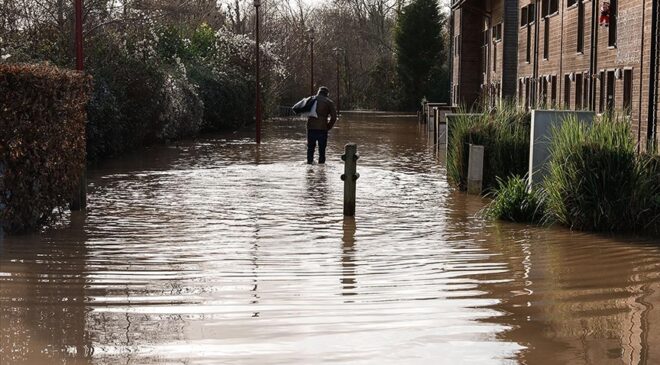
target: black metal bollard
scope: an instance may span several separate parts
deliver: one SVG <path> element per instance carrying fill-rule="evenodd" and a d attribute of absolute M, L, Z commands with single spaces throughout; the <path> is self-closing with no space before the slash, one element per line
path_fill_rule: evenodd
<path fill-rule="evenodd" d="M 355 216 L 356 194 L 356 181 L 360 176 L 356 171 L 356 163 L 359 157 L 357 154 L 357 145 L 353 143 L 345 144 L 345 152 L 342 156 L 342 160 L 345 161 L 345 170 L 341 177 L 344 182 L 344 203 L 343 212 L 345 216 Z"/>

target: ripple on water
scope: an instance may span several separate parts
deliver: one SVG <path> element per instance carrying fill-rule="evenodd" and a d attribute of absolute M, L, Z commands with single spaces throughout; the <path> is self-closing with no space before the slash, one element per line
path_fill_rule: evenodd
<path fill-rule="evenodd" d="M 303 164 L 304 136 L 302 124 L 279 122 L 266 125 L 264 142 L 259 148 L 241 134 L 147 149 L 140 155 L 112 161 L 92 173 L 88 216 L 72 214 L 70 227 L 28 237 L 6 238 L 0 247 L 0 306 L 2 318 L 0 359 L 18 363 L 65 363 L 307 364 L 325 362 L 361 364 L 495 363 L 564 361 L 585 364 L 576 347 L 598 359 L 598 346 L 619 346 L 618 359 L 635 358 L 658 331 L 632 330 L 657 314 L 650 303 L 659 303 L 652 293 L 659 283 L 660 261 L 657 248 L 614 239 L 520 226 L 484 224 L 476 215 L 485 202 L 450 191 L 442 168 L 427 147 L 426 137 L 410 119 L 363 117 L 344 120 L 330 138 L 327 166 Z M 342 217 L 341 149 L 347 141 L 359 142 L 358 214 L 354 220 Z M 657 355 L 646 349 L 646 360 Z"/>

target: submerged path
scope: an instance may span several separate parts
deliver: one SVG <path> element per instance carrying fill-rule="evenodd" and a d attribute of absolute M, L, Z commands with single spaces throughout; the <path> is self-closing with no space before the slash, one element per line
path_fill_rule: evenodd
<path fill-rule="evenodd" d="M 240 133 L 150 149 L 109 163 L 91 172 L 88 215 L 73 215 L 70 224 L 36 235 L 0 240 L 0 363 L 5 364 L 466 364 L 660 364 L 660 244 L 618 239 L 554 229 L 485 222 L 475 216 L 486 201 L 451 191 L 446 182 L 444 164 L 429 147 L 425 133 L 413 119 L 381 114 L 348 114 L 331 133 L 326 166 L 304 164 L 304 124 L 297 122 L 271 122 L 266 125 L 263 144 L 257 149 L 249 135 Z M 355 220 L 342 218 L 341 150 L 347 141 L 359 144 L 357 211 Z"/>

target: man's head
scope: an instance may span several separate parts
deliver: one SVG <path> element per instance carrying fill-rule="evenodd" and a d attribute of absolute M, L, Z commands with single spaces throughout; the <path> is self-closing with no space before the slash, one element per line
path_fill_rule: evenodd
<path fill-rule="evenodd" d="M 323 86 L 321 86 L 318 90 L 318 95 L 327 96 L 325 97 L 329 96 L 329 89 L 327 87 Z"/>

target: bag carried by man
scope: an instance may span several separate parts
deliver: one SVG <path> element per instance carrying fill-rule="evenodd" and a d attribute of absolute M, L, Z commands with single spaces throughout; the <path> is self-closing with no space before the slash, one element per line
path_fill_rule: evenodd
<path fill-rule="evenodd" d="M 298 115 L 305 117 L 312 117 L 317 118 L 316 108 L 317 104 L 317 100 L 316 96 L 311 96 L 301 100 L 295 104 L 292 108 L 293 112 Z"/>

